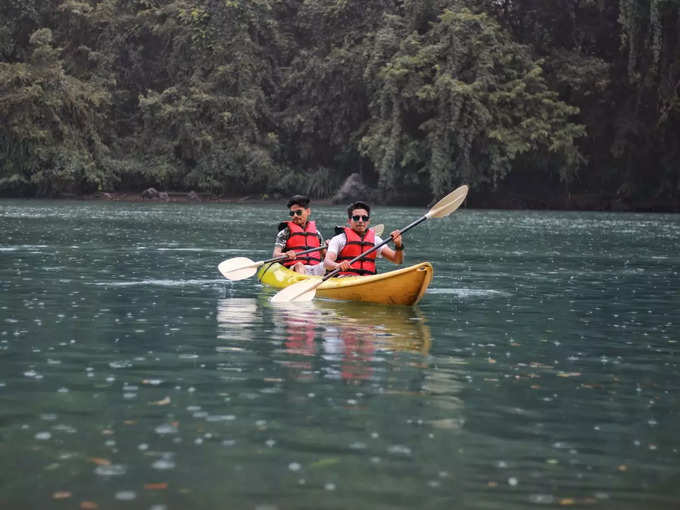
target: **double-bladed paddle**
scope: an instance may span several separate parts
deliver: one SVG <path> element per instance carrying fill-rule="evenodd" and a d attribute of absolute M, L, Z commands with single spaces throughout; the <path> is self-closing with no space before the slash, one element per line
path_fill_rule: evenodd
<path fill-rule="evenodd" d="M 338 268 L 319 279 L 310 279 L 299 282 L 289 286 L 280 291 L 272 297 L 271 302 L 275 303 L 298 302 L 309 301 L 313 299 L 316 293 L 316 289 L 325 281 L 340 272 L 340 268 Z M 430 218 L 442 218 L 447 216 L 459 208 L 467 195 L 468 189 L 468 185 L 463 185 L 450 193 L 439 201 L 422 217 L 400 230 L 401 235 L 410 229 Z M 377 250 L 392 240 L 391 236 L 390 238 L 366 251 L 349 261 L 350 264 Z"/>
<path fill-rule="evenodd" d="M 285 255 L 256 262 L 246 257 L 236 257 L 225 260 L 218 265 L 219 272 L 226 278 L 233 281 L 241 280 L 254 275 L 257 271 L 258 267 L 266 263 L 283 261 L 289 258 Z M 297 253 L 297 256 L 324 249 L 326 245 L 318 247 L 312 248 Z M 382 234 L 384 229 L 384 225 L 380 224 L 372 228 L 378 236 Z"/>

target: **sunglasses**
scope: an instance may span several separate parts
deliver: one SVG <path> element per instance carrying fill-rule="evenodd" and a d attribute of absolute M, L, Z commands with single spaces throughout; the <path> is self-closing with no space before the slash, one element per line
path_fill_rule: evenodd
<path fill-rule="evenodd" d="M 369 220 L 369 216 L 367 215 L 354 215 L 350 218 L 354 221 L 359 221 L 360 219 L 366 222 Z"/>
<path fill-rule="evenodd" d="M 303 212 L 303 210 L 301 209 L 297 209 L 299 210 L 289 211 L 289 215 L 292 217 L 296 215 L 298 216 L 302 216 Z"/>

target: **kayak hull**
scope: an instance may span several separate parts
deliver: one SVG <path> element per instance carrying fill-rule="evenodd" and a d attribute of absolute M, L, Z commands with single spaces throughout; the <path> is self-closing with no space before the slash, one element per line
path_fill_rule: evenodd
<path fill-rule="evenodd" d="M 342 300 L 357 301 L 396 305 L 414 305 L 421 299 L 431 281 L 433 274 L 433 269 L 431 263 L 423 262 L 415 265 L 381 274 L 366 276 L 353 276 L 327 279 L 316 290 L 316 294 L 320 297 Z M 277 263 L 263 265 L 258 272 L 257 277 L 263 284 L 280 289 L 301 281 L 311 279 L 319 279 L 319 277 L 305 275 L 292 271 Z"/>

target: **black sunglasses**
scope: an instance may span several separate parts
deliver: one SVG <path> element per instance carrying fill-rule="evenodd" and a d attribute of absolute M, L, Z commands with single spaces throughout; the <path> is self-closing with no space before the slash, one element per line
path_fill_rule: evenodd
<path fill-rule="evenodd" d="M 295 215 L 300 216 L 303 214 L 303 210 L 301 209 L 296 209 L 298 210 L 290 211 L 289 210 L 289 214 L 292 218 Z"/>
<path fill-rule="evenodd" d="M 353 221 L 359 221 L 360 219 L 366 222 L 369 220 L 369 216 L 367 215 L 354 215 L 351 217 Z"/>

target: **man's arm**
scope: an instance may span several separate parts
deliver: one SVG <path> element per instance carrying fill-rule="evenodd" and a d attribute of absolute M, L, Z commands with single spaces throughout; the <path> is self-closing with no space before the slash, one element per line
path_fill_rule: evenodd
<path fill-rule="evenodd" d="M 395 230 L 390 234 L 395 244 L 396 250 L 391 248 L 387 245 L 383 246 L 381 251 L 381 255 L 385 258 L 396 264 L 403 264 L 403 243 L 400 232 L 399 230 Z"/>
<path fill-rule="evenodd" d="M 289 230 L 286 226 L 286 228 L 280 231 L 276 236 L 275 245 L 272 256 L 274 257 L 278 257 L 283 255 L 287 255 L 289 259 L 295 259 L 297 253 L 293 250 L 289 250 L 288 252 L 283 252 L 289 236 Z"/>
<path fill-rule="evenodd" d="M 342 234 L 334 237 L 329 241 L 328 250 L 324 259 L 324 264 L 327 270 L 334 270 L 339 267 L 342 271 L 347 271 L 350 267 L 349 261 L 345 260 L 339 263 L 336 260 L 338 254 L 344 246 L 344 235 Z"/>

